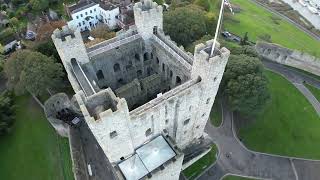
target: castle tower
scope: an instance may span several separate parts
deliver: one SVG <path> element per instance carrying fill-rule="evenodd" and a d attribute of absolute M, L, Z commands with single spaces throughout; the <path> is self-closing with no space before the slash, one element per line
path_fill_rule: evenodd
<path fill-rule="evenodd" d="M 85 98 L 82 92 L 75 95 L 84 116 L 88 125 L 96 139 L 111 163 L 116 163 L 122 160 L 128 156 L 134 153 L 134 147 L 132 143 L 131 132 L 128 126 L 130 118 L 127 103 L 125 99 L 116 97 L 110 88 L 108 88 L 93 95 L 89 97 Z"/>
<path fill-rule="evenodd" d="M 51 36 L 59 55 L 67 71 L 68 70 L 70 69 L 70 62 L 72 58 L 74 58 L 81 64 L 83 64 L 89 62 L 89 57 L 88 57 L 86 49 L 79 30 L 75 30 L 71 29 L 68 26 L 64 26 L 63 28 L 62 26 L 62 30 L 56 29 Z"/>
<path fill-rule="evenodd" d="M 216 95 L 218 91 L 219 87 L 228 59 L 230 55 L 230 51 L 224 47 L 220 49 L 220 44 L 217 43 L 215 52 L 213 56 L 210 56 L 211 47 L 212 47 L 213 40 L 211 40 L 206 42 L 206 44 L 200 44 L 195 47 L 194 60 L 191 73 L 191 79 L 201 78 L 201 84 L 202 94 L 200 97 L 200 102 L 198 106 L 197 119 L 202 124 L 195 133 L 195 137 L 201 137 L 210 114 Z"/>
<path fill-rule="evenodd" d="M 141 0 L 141 2 L 136 3 L 133 8 L 134 10 L 134 14 L 135 22 L 137 29 L 139 33 L 142 37 L 145 40 L 149 39 L 152 36 L 154 27 L 158 28 L 163 29 L 163 10 L 162 6 L 159 5 L 151 0 Z"/>

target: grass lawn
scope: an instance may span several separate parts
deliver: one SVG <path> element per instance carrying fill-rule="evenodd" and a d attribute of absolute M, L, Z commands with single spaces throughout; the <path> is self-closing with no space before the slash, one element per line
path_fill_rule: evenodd
<path fill-rule="evenodd" d="M 204 156 L 196 162 L 183 171 L 183 174 L 190 180 L 194 179 L 196 177 L 200 174 L 208 167 L 216 161 L 217 147 L 214 145 L 213 144 L 211 151 L 210 151 Z"/>
<path fill-rule="evenodd" d="M 239 135 L 248 148 L 252 150 L 269 153 L 282 155 L 316 159 L 320 159 L 320 130 L 319 132 L 320 124 L 320 119 L 312 106 L 302 94 L 288 81 L 280 75 L 267 71 L 266 74 L 270 82 L 269 87 L 271 92 L 272 100 L 267 106 L 264 112 L 259 116 L 256 119 L 250 126 L 240 129 L 240 133 Z"/>
<path fill-rule="evenodd" d="M 232 0 L 231 3 L 241 7 L 241 12 L 237 13 L 233 16 L 236 21 L 231 20 L 226 18 L 224 20 L 224 28 L 229 31 L 238 35 L 243 36 L 248 31 L 249 40 L 253 41 L 257 40 L 259 36 L 266 34 L 272 35 L 271 36 L 272 43 L 273 42 L 289 48 L 303 51 L 318 57 L 320 57 L 320 42 L 314 39 L 305 33 L 286 21 L 279 18 L 263 8 L 253 3 L 249 0 Z"/>
<path fill-rule="evenodd" d="M 237 176 L 230 175 L 226 176 L 222 179 L 225 180 L 253 180 L 251 178 L 247 178 L 238 176 Z"/>
<path fill-rule="evenodd" d="M 210 115 L 210 118 L 211 122 L 215 127 L 219 127 L 222 121 L 222 111 L 220 102 L 216 99 L 214 104 L 213 105 Z"/>
<path fill-rule="evenodd" d="M 308 88 L 317 99 L 320 103 L 320 89 L 317 88 L 313 86 L 306 83 L 304 85 Z"/>
<path fill-rule="evenodd" d="M 0 154 L 1 158 L 0 165 L 0 179 L 7 180 L 19 180 L 23 179 L 38 180 L 73 180 L 72 166 L 69 149 L 68 139 L 59 137 L 46 119 L 41 109 L 32 101 L 30 97 L 24 96 L 16 98 L 16 121 L 12 132 L 6 136 L 0 137 Z"/>

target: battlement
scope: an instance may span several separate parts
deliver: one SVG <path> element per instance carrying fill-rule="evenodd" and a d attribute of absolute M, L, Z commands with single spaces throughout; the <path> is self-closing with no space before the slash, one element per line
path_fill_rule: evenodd
<path fill-rule="evenodd" d="M 73 29 L 66 25 L 65 26 L 64 25 L 60 31 L 60 29 L 56 29 L 53 33 L 52 35 L 52 39 L 60 39 L 62 41 L 66 41 L 68 39 L 72 39 L 76 37 L 81 37 L 80 32 L 77 33 L 77 31 Z"/>
<path fill-rule="evenodd" d="M 214 39 L 210 40 L 205 42 L 207 43 L 202 43 L 195 46 L 195 56 L 199 56 L 208 61 L 213 58 L 217 56 L 222 56 L 231 54 L 230 53 L 230 51 L 225 48 L 220 48 L 220 43 L 216 41 L 214 53 L 211 56 L 211 52 Z"/>
<path fill-rule="evenodd" d="M 151 1 L 153 0 L 141 0 L 141 1 L 135 4 L 133 8 L 134 8 L 134 11 L 140 13 L 140 14 L 155 13 L 159 13 L 163 11 L 163 7 L 162 6 L 157 4 L 158 3 Z"/>

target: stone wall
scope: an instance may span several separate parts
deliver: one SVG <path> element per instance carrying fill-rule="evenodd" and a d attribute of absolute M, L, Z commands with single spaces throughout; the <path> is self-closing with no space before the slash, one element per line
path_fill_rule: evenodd
<path fill-rule="evenodd" d="M 259 55 L 262 57 L 275 62 L 286 65 L 306 71 L 314 74 L 320 76 L 320 59 L 310 55 L 296 50 L 292 50 L 281 46 L 276 44 L 266 43 L 262 42 L 258 42 L 256 45 L 256 49 Z"/>

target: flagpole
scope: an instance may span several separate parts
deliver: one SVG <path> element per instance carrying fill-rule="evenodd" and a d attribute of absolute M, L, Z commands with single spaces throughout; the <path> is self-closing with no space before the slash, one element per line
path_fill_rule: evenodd
<path fill-rule="evenodd" d="M 219 33 L 220 26 L 221 24 L 221 20 L 223 15 L 224 1 L 225 0 L 222 0 L 221 5 L 219 16 L 217 25 L 216 29 L 213 43 L 210 55 L 211 58 L 213 55 L 216 43 Z"/>

